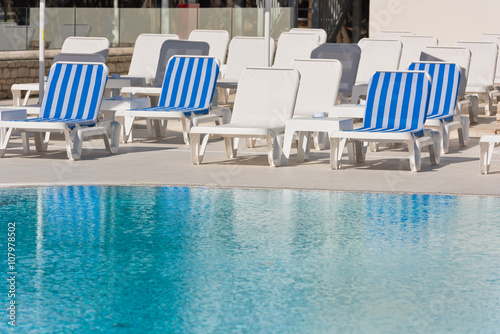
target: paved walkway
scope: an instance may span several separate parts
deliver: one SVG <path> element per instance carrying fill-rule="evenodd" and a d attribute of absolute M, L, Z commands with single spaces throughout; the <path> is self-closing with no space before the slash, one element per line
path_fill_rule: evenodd
<path fill-rule="evenodd" d="M 8 148 L 6 156 L 0 160 L 0 186 L 71 185 L 96 184 L 101 185 L 185 185 L 190 186 L 313 189 L 319 190 L 420 193 L 500 195 L 500 152 L 493 157 L 491 173 L 486 176 L 479 174 L 479 157 L 478 136 L 494 132 L 495 118 L 483 116 L 479 124 L 471 129 L 472 137 L 467 148 L 460 148 L 456 138 L 451 140 L 450 153 L 442 157 L 440 165 L 431 167 L 427 153 L 423 154 L 422 171 L 417 173 L 409 171 L 408 153 L 404 146 L 397 148 L 383 148 L 377 153 L 368 152 L 366 163 L 359 164 L 344 163 L 344 168 L 336 171 L 329 169 L 329 151 L 313 151 L 308 162 L 297 164 L 294 149 L 288 167 L 269 168 L 263 143 L 253 149 L 241 148 L 237 159 L 226 159 L 223 141 L 217 138 L 209 143 L 204 162 L 201 166 L 193 166 L 190 160 L 190 148 L 183 144 L 180 132 L 170 131 L 165 139 L 140 139 L 130 144 L 123 144 L 118 154 L 109 156 L 104 149 L 102 141 L 94 140 L 84 143 L 84 152 L 81 160 L 72 162 L 67 160 L 62 137 L 54 136 L 47 152 L 38 153 L 31 142 L 32 153 L 23 156 L 20 137 L 14 138 Z M 172 130 L 176 129 L 176 123 L 171 121 Z"/>

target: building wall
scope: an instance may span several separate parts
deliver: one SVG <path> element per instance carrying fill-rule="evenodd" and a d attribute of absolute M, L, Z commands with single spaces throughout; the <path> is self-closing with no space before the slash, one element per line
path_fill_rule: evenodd
<path fill-rule="evenodd" d="M 458 40 L 467 41 L 476 41 L 481 33 L 500 33 L 500 21 L 499 17 L 500 7 L 500 0 L 478 0 L 474 1 L 468 0 L 370 0 L 370 9 L 369 36 L 376 37 L 381 30 L 408 30 L 420 35 L 433 35 L 437 37 L 441 46 L 452 45 Z"/>

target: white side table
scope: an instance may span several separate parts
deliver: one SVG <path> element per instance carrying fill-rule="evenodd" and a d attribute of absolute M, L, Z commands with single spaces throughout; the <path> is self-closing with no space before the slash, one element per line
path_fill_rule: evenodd
<path fill-rule="evenodd" d="M 119 95 L 120 89 L 124 87 L 137 86 L 146 86 L 145 78 L 137 77 L 119 76 L 121 75 L 112 74 L 108 79 L 106 84 L 105 91 L 106 96 Z"/>
<path fill-rule="evenodd" d="M 120 110 L 137 109 L 148 108 L 151 106 L 150 99 L 145 97 L 138 98 L 130 97 L 114 96 L 116 97 L 103 98 L 100 111 L 105 119 L 115 120 L 115 111 Z M 128 117 L 124 116 L 125 117 L 117 117 L 117 121 L 121 124 L 123 130 L 127 126 L 127 128 L 132 126 L 133 118 Z M 132 142 L 132 131 L 131 134 L 128 138 L 126 142 Z M 121 130 L 121 137 L 123 134 Z M 119 141 L 123 142 L 122 140 Z"/>
<path fill-rule="evenodd" d="M 0 109 L 0 121 L 23 120 L 27 119 L 27 113 L 26 109 L 1 108 Z M 26 154 L 29 150 L 28 141 L 26 132 L 22 133 L 23 150 Z M 5 137 L 5 128 L 1 127 L 0 130 L 0 146 L 3 142 Z"/>
<path fill-rule="evenodd" d="M 289 159 L 294 132 L 299 132 L 299 141 L 297 147 L 297 160 L 302 161 L 307 157 L 306 155 L 309 149 L 309 143 L 310 133 L 316 131 L 329 133 L 335 130 L 348 130 L 353 129 L 353 118 L 337 118 L 331 117 L 323 118 L 301 117 L 296 117 L 287 120 L 285 129 L 283 153 L 286 159 Z M 348 145 L 349 153 L 349 160 L 354 159 L 354 153 L 351 147 Z"/>

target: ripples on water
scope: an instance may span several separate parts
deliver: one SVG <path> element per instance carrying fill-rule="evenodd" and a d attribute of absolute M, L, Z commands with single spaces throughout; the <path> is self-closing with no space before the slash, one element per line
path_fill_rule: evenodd
<path fill-rule="evenodd" d="M 0 255 L 6 260 L 7 222 L 17 222 L 17 329 L 38 332 L 73 332 L 140 333 L 144 332 L 249 333 L 438 333 L 496 332 L 500 330 L 500 198 L 284 191 L 143 187 L 61 187 L 0 189 Z M 5 320 L 0 323 L 0 332 L 8 330 Z"/>

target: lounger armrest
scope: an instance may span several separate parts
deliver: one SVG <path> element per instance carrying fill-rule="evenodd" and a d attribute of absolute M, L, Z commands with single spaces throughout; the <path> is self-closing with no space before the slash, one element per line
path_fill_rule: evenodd
<path fill-rule="evenodd" d="M 364 118 L 365 114 L 366 106 L 364 105 L 343 104 L 339 105 L 330 107 L 328 117 L 351 118 Z"/>

